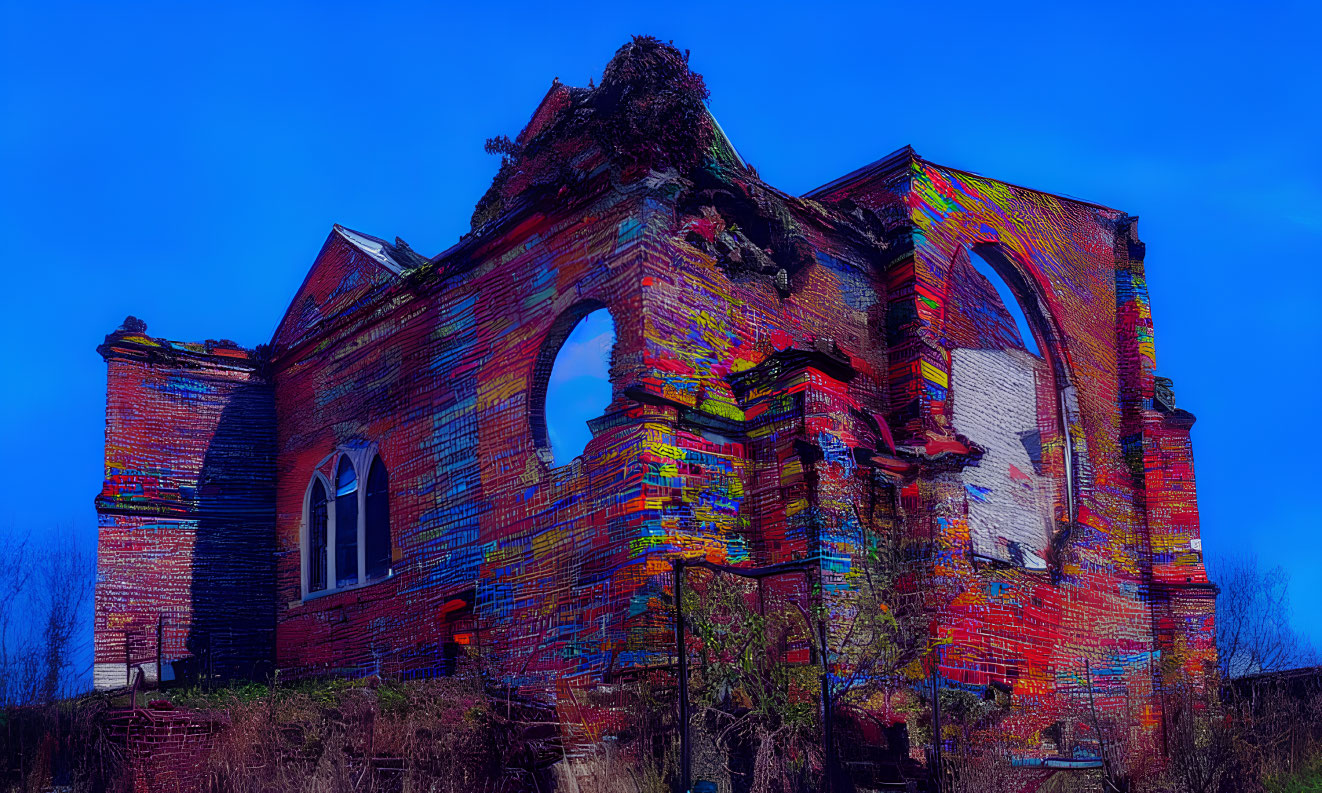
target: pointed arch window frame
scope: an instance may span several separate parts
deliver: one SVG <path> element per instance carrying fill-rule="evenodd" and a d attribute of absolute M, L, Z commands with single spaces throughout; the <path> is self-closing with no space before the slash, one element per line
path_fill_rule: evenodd
<path fill-rule="evenodd" d="M 1014 252 L 1003 247 L 999 242 L 985 242 L 966 243 L 963 247 L 967 254 L 975 254 L 992 269 L 1017 300 L 1039 352 L 1052 374 L 1056 399 L 1054 410 L 1063 442 L 1063 472 L 1062 490 L 1065 512 L 1064 529 L 1071 532 L 1079 517 L 1079 454 L 1086 453 L 1075 436 L 1075 427 L 1082 433 L 1082 425 L 1077 403 L 1077 391 L 1064 336 L 1050 307 L 1043 296 L 1046 285 L 1040 283 Z M 1069 534 L 1055 538 L 1052 542 L 1066 540 Z"/>
<path fill-rule="evenodd" d="M 373 578 L 368 577 L 367 544 L 367 498 L 373 465 L 378 459 L 389 483 L 389 468 L 376 443 L 362 445 L 342 445 L 316 465 L 305 490 L 300 531 L 300 594 L 303 601 L 374 585 L 392 579 L 398 572 L 395 568 L 395 532 L 388 522 L 386 529 L 389 547 L 386 574 Z M 354 495 L 356 499 L 356 577 L 352 583 L 340 584 L 337 560 L 337 484 L 340 467 L 345 460 L 351 465 L 357 480 Z M 327 499 L 325 587 L 312 591 L 312 544 L 313 492 L 318 481 L 323 486 Z M 387 515 L 389 515 L 390 490 L 386 486 Z M 329 477 L 322 471 L 330 471 Z"/>

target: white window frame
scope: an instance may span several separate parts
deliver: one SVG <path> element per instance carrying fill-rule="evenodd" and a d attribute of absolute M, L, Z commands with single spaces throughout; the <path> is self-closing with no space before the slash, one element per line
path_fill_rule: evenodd
<path fill-rule="evenodd" d="M 331 555 L 333 551 L 333 530 L 334 510 L 332 497 L 334 492 L 323 474 L 317 469 L 310 478 L 306 488 L 303 502 L 302 519 L 300 533 L 300 578 L 302 599 L 320 596 L 334 590 L 334 582 L 330 575 L 335 564 Z M 326 588 L 314 592 L 310 591 L 311 539 L 310 535 L 312 506 L 311 500 L 314 485 L 320 482 L 327 497 L 327 537 Z"/>
<path fill-rule="evenodd" d="M 300 583 L 301 599 L 305 601 L 337 593 L 355 590 L 391 579 L 396 575 L 393 560 L 395 532 L 390 531 L 392 563 L 385 576 L 368 582 L 366 578 L 366 500 L 371 463 L 380 456 L 376 443 L 363 446 L 342 446 L 317 464 L 305 490 L 300 531 Z M 330 462 L 331 478 L 337 478 L 340 461 L 347 456 L 358 480 L 357 495 L 357 581 L 345 586 L 337 586 L 336 524 L 337 516 L 335 486 L 321 471 Z M 327 493 L 327 555 L 326 588 L 314 592 L 309 590 L 311 503 L 313 483 L 321 482 Z"/>

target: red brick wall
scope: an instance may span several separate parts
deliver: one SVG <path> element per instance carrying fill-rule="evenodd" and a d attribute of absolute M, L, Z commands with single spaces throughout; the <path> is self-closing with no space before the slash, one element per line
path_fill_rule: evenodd
<path fill-rule="evenodd" d="M 1087 742 L 1081 709 L 1088 700 L 1144 729 L 1154 727 L 1158 655 L 1209 651 L 1210 617 L 1201 594 L 1170 594 L 1173 583 L 1203 583 L 1186 425 L 1153 407 L 1153 353 L 1139 249 L 1123 214 L 963 174 L 911 158 L 884 174 L 832 188 L 895 220 L 889 241 L 873 250 L 832 229 L 818 207 L 789 201 L 804 257 L 792 274 L 742 272 L 702 243 L 726 232 L 720 215 L 694 215 L 641 181 L 591 187 L 547 215 L 527 208 L 423 267 L 401 269 L 390 245 L 335 230 L 279 327 L 270 357 L 273 469 L 275 662 L 286 675 L 447 672 L 459 645 L 469 644 L 508 681 L 559 699 L 567 722 L 579 717 L 574 691 L 670 659 L 670 557 L 681 552 L 733 564 L 811 559 L 834 615 L 846 620 L 852 567 L 868 538 L 895 531 L 937 542 L 934 626 L 944 684 L 977 690 L 993 682 L 1013 688 L 1012 730 L 1028 753 L 1052 751 L 1043 732 L 1058 722 Z M 265 388 L 253 361 L 215 346 L 185 359 L 159 341 L 122 334 L 111 352 L 110 427 L 108 472 L 102 531 L 107 583 L 99 592 L 98 664 L 114 661 L 114 631 L 163 611 L 183 614 L 171 652 L 187 655 L 196 613 L 196 539 L 206 513 L 195 501 L 223 421 L 242 389 Z M 951 411 L 951 348 L 993 335 L 977 305 L 992 293 L 954 282 L 971 246 L 998 258 L 1044 328 L 1042 394 L 1065 391 L 1061 409 L 1043 414 L 1060 428 L 1044 434 L 1063 462 L 1068 432 L 1074 486 L 1058 509 L 1045 571 L 974 560 L 965 472 L 985 464 Z M 372 449 L 389 469 L 393 576 L 383 582 L 304 598 L 301 549 L 308 484 L 346 449 Z M 539 382 L 576 318 L 599 306 L 612 311 L 617 337 L 611 367 L 614 400 L 579 461 L 552 467 L 538 446 Z M 149 595 L 132 594 L 161 570 L 167 573 Z M 574 726 L 592 736 L 601 721 Z M 128 553 L 146 547 L 156 561 Z"/>
<path fill-rule="evenodd" d="M 142 663 L 149 679 L 155 679 L 158 647 L 168 676 L 207 670 L 220 674 L 252 674 L 269 665 L 273 625 L 271 597 L 271 495 L 270 442 L 273 428 L 269 389 L 252 354 L 226 342 L 182 345 L 146 336 L 144 327 L 133 325 L 111 335 L 100 349 L 108 364 L 105 482 L 97 503 L 100 525 L 95 618 L 95 683 L 102 688 L 126 683 L 126 661 Z"/>
<path fill-rule="evenodd" d="M 865 203 L 873 189 L 882 204 L 902 193 L 910 209 L 916 241 L 912 269 L 896 268 L 913 297 L 924 383 L 919 415 L 929 444 L 960 429 L 949 424 L 949 359 L 940 333 L 951 288 L 946 279 L 966 247 L 1003 256 L 1049 322 L 1051 355 L 1073 389 L 1078 408 L 1067 410 L 1067 427 L 1075 453 L 1077 519 L 1062 533 L 1053 572 L 1037 573 L 1010 567 L 980 566 L 970 561 L 967 498 L 956 475 L 936 477 L 914 493 L 910 507 L 933 514 L 948 548 L 939 570 L 945 603 L 938 630 L 945 643 L 940 671 L 950 685 L 980 686 L 995 681 L 1013 685 L 1016 710 L 1012 731 L 1040 746 L 1042 729 L 1060 720 L 1085 735 L 1082 708 L 1091 692 L 1101 708 L 1130 719 L 1151 738 L 1157 719 L 1152 687 L 1161 651 L 1176 652 L 1176 642 L 1154 640 L 1154 620 L 1167 611 L 1164 594 L 1153 590 L 1154 572 L 1166 569 L 1154 546 L 1169 544 L 1167 524 L 1176 521 L 1184 542 L 1198 534 L 1191 486 L 1181 493 L 1186 443 L 1150 431 L 1139 440 L 1150 469 L 1163 468 L 1166 479 L 1136 476 L 1126 454 L 1134 404 L 1151 404 L 1153 356 L 1139 252 L 1137 289 L 1117 294 L 1117 270 L 1128 267 L 1131 229 L 1122 213 L 1007 185 L 913 159 L 887 174 L 837 190 Z M 1184 571 L 1203 581 L 1201 559 L 1186 555 Z M 1135 332 L 1134 316 L 1143 313 L 1147 334 Z M 1205 648 L 1207 634 L 1202 626 L 1196 629 Z M 1143 367 L 1125 363 L 1145 359 Z"/>
<path fill-rule="evenodd" d="M 620 563 L 627 538 L 606 539 L 607 530 L 628 490 L 623 480 L 592 484 L 621 463 L 597 463 L 620 430 L 608 431 L 590 444 L 582 467 L 550 470 L 533 448 L 528 397 L 543 340 L 560 316 L 588 302 L 609 307 L 616 321 L 615 381 L 627 382 L 641 332 L 635 273 L 639 245 L 626 234 L 638 211 L 637 200 L 625 199 L 552 217 L 533 215 L 489 244 L 475 244 L 461 260 L 423 278 L 398 279 L 374 302 L 345 314 L 330 328 L 313 333 L 282 327 L 276 337 L 305 340 L 276 348 L 275 385 L 278 421 L 279 665 L 291 674 L 396 672 L 427 674 L 445 670 L 454 640 L 482 643 L 483 654 L 549 689 L 551 680 L 537 675 L 584 662 L 563 659 L 586 602 L 610 614 L 623 608 L 604 577 Z M 395 574 L 390 580 L 301 600 L 299 544 L 305 498 L 311 475 L 339 446 L 374 443 L 389 471 Z M 308 284 L 371 281 L 358 273 L 377 266 L 350 246 L 327 244 Z M 471 616 L 477 606 L 488 624 L 478 633 Z M 590 576 L 580 570 L 587 563 L 597 570 Z"/>

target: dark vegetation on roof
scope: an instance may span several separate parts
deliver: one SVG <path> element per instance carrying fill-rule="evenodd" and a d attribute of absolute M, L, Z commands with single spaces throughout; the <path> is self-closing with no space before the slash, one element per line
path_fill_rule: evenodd
<path fill-rule="evenodd" d="M 504 136 L 487 140 L 487 152 L 504 155 L 500 170 L 471 217 L 474 237 L 493 231 L 501 219 L 523 207 L 551 201 L 563 207 L 598 183 L 591 178 L 608 169 L 616 185 L 642 181 L 674 201 L 688 242 L 715 257 L 732 278 L 758 277 L 771 280 L 783 296 L 791 293 L 794 276 L 816 259 L 810 235 L 814 228 L 854 248 L 864 260 L 879 264 L 881 254 L 908 225 L 901 214 L 887 218 L 849 200 L 825 202 L 791 197 L 764 183 L 753 169 L 743 163 L 705 106 L 709 94 L 702 76 L 689 69 L 687 53 L 649 36 L 638 36 L 618 50 L 605 69 L 600 85 L 575 89 L 555 81 L 524 131 L 514 141 Z"/>
<path fill-rule="evenodd" d="M 686 54 L 651 37 L 636 37 L 618 51 L 606 67 L 600 85 L 584 89 L 554 83 L 526 129 L 514 142 L 502 137 L 487 141 L 487 151 L 506 155 L 496 178 L 475 209 L 471 224 L 475 232 L 511 209 L 520 198 L 533 198 L 574 185 L 588 175 L 582 171 L 598 164 L 590 154 L 595 148 L 628 174 L 673 170 L 685 174 L 697 165 L 712 143 L 715 129 L 705 105 L 708 94 L 703 78 L 689 69 Z"/>

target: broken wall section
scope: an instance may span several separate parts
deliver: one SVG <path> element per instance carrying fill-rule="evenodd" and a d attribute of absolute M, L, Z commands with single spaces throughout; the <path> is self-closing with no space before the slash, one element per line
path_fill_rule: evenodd
<path fill-rule="evenodd" d="M 1082 702 L 1120 718 L 1151 701 L 1158 648 L 1153 636 L 1143 492 L 1131 485 L 1121 454 L 1127 347 L 1117 341 L 1117 237 L 1125 215 L 1115 210 L 1006 184 L 925 161 L 906 150 L 810 194 L 816 198 L 885 206 L 899 196 L 908 208 L 914 244 L 910 256 L 890 262 L 890 327 L 901 332 L 891 356 L 892 425 L 899 445 L 920 448 L 934 460 L 945 457 L 953 470 L 924 477 L 906 503 L 907 515 L 929 515 L 946 552 L 936 567 L 940 586 L 941 685 L 979 691 L 992 684 L 1011 690 L 1012 712 L 1006 730 L 1025 740 L 1025 754 L 1070 750 L 1058 740 L 1055 724 L 1079 724 Z M 1002 337 L 1008 328 L 998 301 L 965 264 L 973 252 L 985 259 L 1022 307 L 1043 354 L 1039 363 Z M 1023 416 L 988 415 L 981 424 L 965 411 L 991 383 L 1007 393 L 981 403 L 1017 402 Z M 991 349 L 1005 365 L 1017 356 L 1033 366 L 993 365 L 961 373 L 961 365 Z M 1000 429 L 1011 431 L 1004 452 L 987 442 Z M 1155 722 L 1144 715 L 1133 726 L 1154 735 Z M 1035 538 L 1050 528 L 1050 546 L 1042 549 Z M 1037 417 L 1038 438 L 1031 439 L 1032 418 Z M 1005 537 L 1005 551 L 987 541 Z"/>

